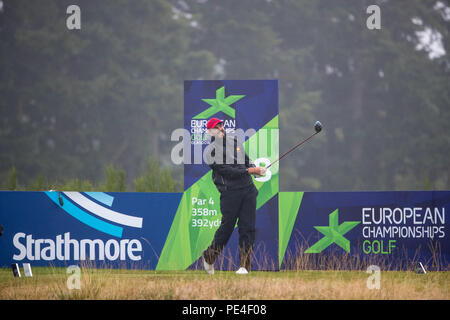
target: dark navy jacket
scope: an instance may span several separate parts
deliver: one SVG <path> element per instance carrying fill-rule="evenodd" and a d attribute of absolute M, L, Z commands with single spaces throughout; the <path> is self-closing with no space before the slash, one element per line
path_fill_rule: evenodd
<path fill-rule="evenodd" d="M 219 192 L 221 192 L 243 188 L 253 184 L 252 176 L 247 172 L 247 168 L 255 166 L 250 160 L 245 152 L 243 145 L 239 143 L 237 137 L 229 136 L 226 135 L 222 138 L 218 138 L 212 137 L 212 141 L 206 150 L 207 154 L 206 155 L 207 162 L 213 171 L 212 174 L 212 178 Z"/>

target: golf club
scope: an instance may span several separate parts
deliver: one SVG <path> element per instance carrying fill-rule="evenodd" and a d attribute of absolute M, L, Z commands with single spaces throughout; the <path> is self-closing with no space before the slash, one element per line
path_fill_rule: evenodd
<path fill-rule="evenodd" d="M 314 125 L 315 133 L 310 136 L 296 145 L 286 152 L 276 160 L 267 166 L 266 168 L 268 168 L 283 158 L 288 154 L 306 142 L 321 131 L 322 129 L 322 124 L 318 121 L 316 121 Z"/>

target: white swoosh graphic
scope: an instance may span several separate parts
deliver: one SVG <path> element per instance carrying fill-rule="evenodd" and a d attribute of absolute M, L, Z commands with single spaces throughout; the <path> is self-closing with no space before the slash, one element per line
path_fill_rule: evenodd
<path fill-rule="evenodd" d="M 84 196 L 78 192 L 63 192 L 66 196 L 82 207 L 95 214 L 98 216 L 110 221 L 129 226 L 138 228 L 142 228 L 142 218 L 128 215 L 111 210 L 100 205 L 92 201 Z"/>

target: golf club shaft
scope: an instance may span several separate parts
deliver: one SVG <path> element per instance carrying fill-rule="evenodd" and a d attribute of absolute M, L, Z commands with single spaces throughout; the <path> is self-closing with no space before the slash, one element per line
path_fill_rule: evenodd
<path fill-rule="evenodd" d="M 276 160 L 267 166 L 266 168 L 268 168 L 283 158 L 288 154 L 306 142 L 319 132 L 316 132 L 310 136 L 296 145 L 286 152 Z"/>

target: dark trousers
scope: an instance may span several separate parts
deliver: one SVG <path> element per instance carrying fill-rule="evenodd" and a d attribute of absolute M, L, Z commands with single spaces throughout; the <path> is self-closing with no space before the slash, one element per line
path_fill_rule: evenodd
<path fill-rule="evenodd" d="M 221 225 L 217 230 L 211 245 L 204 251 L 203 255 L 205 259 L 209 264 L 213 264 L 216 259 L 227 243 L 235 227 L 237 221 L 239 236 L 240 266 L 250 270 L 252 265 L 252 253 L 255 240 L 256 206 L 256 200 L 258 192 L 255 186 L 252 183 L 250 186 L 240 189 L 222 192 L 220 198 L 220 207 L 222 215 Z"/>

